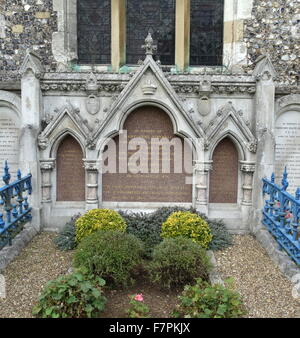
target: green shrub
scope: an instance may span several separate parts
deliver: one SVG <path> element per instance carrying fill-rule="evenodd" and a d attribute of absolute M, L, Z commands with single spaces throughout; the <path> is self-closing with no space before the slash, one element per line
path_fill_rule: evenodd
<path fill-rule="evenodd" d="M 232 245 L 232 236 L 228 231 L 223 221 L 221 220 L 208 219 L 205 215 L 199 212 L 194 208 L 187 209 L 183 207 L 173 206 L 171 207 L 163 207 L 158 209 L 151 214 L 153 219 L 158 223 L 160 227 L 166 221 L 169 216 L 175 212 L 181 211 L 183 212 L 188 211 L 192 213 L 196 214 L 202 218 L 203 220 L 207 222 L 211 230 L 212 240 L 209 244 L 208 249 L 216 251 L 217 250 L 221 250 L 226 248 Z"/>
<path fill-rule="evenodd" d="M 143 246 L 141 241 L 137 238 L 135 236 L 117 231 L 106 231 L 100 230 L 83 239 L 78 246 L 75 252 L 74 259 L 74 263 L 75 267 L 81 267 L 86 268 L 89 272 L 105 279 L 110 286 L 127 286 L 133 282 L 132 277 L 135 269 L 141 262 L 141 258 L 143 251 Z"/>
<path fill-rule="evenodd" d="M 205 250 L 188 238 L 180 237 L 170 238 L 164 240 L 164 241 L 154 248 L 153 255 L 153 260 L 148 265 L 148 271 L 152 282 L 160 285 L 165 288 L 169 288 L 186 285 L 188 283 L 194 282 L 195 278 L 201 277 L 204 279 L 208 279 L 208 272 L 211 266 Z"/>
<path fill-rule="evenodd" d="M 115 211 L 108 209 L 95 209 L 87 211 L 84 215 L 77 219 L 76 224 L 76 241 L 79 242 L 85 237 L 89 235 L 98 230 L 113 230 L 123 232 L 126 230 L 126 224 L 123 218 Z"/>
<path fill-rule="evenodd" d="M 232 238 L 222 220 L 210 220 L 203 214 L 198 212 L 193 208 L 187 209 L 183 207 L 171 206 L 173 207 L 162 207 L 151 213 L 130 213 L 119 211 L 119 213 L 124 219 L 127 225 L 127 232 L 134 235 L 140 239 L 145 243 L 145 257 L 150 258 L 154 247 L 162 241 L 161 232 L 162 224 L 166 221 L 169 216 L 175 212 L 181 211 L 185 212 L 188 211 L 198 215 L 209 224 L 213 238 L 209 245 L 208 249 L 213 250 L 219 250 L 224 249 L 231 245 L 232 245 Z"/>
<path fill-rule="evenodd" d="M 77 245 L 75 237 L 76 237 L 75 227 L 75 223 L 77 219 L 82 215 L 78 214 L 72 217 L 70 221 L 67 222 L 61 231 L 54 239 L 54 243 L 60 250 L 65 251 L 71 250 L 75 249 L 76 245 Z"/>
<path fill-rule="evenodd" d="M 161 233 L 161 223 L 157 222 L 155 218 L 151 214 L 143 213 L 127 213 L 118 211 L 124 219 L 127 225 L 126 231 L 130 234 L 134 235 L 142 241 L 143 241 L 145 249 L 145 257 L 150 258 L 154 246 L 155 246 L 161 242 L 160 231 Z"/>
<path fill-rule="evenodd" d="M 94 277 L 88 276 L 79 272 L 74 272 L 72 274 L 61 276 L 55 280 L 48 282 L 42 292 L 37 304 L 33 309 L 33 313 L 36 317 L 49 318 L 89 318 L 97 316 L 104 310 L 106 299 L 103 295 L 102 288 L 105 284 L 104 280 L 98 277 Z"/>
<path fill-rule="evenodd" d="M 212 241 L 209 244 L 208 249 L 213 251 L 222 250 L 232 245 L 233 243 L 232 236 L 228 231 L 223 221 L 221 220 L 209 220 L 208 223 L 211 230 L 212 237 Z"/>
<path fill-rule="evenodd" d="M 162 228 L 161 237 L 166 238 L 172 238 L 180 236 L 185 237 L 190 239 L 204 248 L 207 248 L 212 239 L 211 231 L 206 221 L 205 221 L 199 216 L 190 212 L 184 212 L 180 211 L 174 213 L 170 215 L 166 221 L 162 224 Z"/>
<path fill-rule="evenodd" d="M 179 318 L 236 318 L 240 317 L 245 313 L 241 298 L 239 294 L 231 289 L 231 284 L 230 280 L 227 280 L 229 288 L 227 288 L 221 285 L 211 285 L 205 281 L 198 279 L 194 286 L 187 285 L 179 299 L 180 302 L 173 313 L 173 316 Z"/>

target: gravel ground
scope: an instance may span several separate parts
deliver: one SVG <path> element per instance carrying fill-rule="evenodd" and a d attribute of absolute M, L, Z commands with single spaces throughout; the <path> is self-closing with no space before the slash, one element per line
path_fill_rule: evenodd
<path fill-rule="evenodd" d="M 25 318 L 32 317 L 31 311 L 32 307 L 38 296 L 43 286 L 50 280 L 55 278 L 61 274 L 65 274 L 71 265 L 72 253 L 56 250 L 52 240 L 57 234 L 44 232 L 37 235 L 13 262 L 9 265 L 4 273 L 6 281 L 6 299 L 0 299 L 0 318 Z"/>
<path fill-rule="evenodd" d="M 235 235 L 234 240 L 234 245 L 228 249 L 215 253 L 215 255 L 222 278 L 235 277 L 235 286 L 242 296 L 248 312 L 247 317 L 274 317 L 278 318 L 289 317 L 300 318 L 300 300 L 292 299 L 292 284 L 272 262 L 266 252 L 252 236 L 245 236 Z M 7 295 L 5 300 L 0 299 L 0 318 L 25 318 L 32 317 L 31 310 L 43 286 L 50 280 L 62 274 L 66 273 L 71 265 L 72 252 L 62 252 L 56 249 L 52 241 L 56 234 L 43 232 L 37 236 L 7 268 L 5 272 Z"/>
<path fill-rule="evenodd" d="M 254 318 L 300 318 L 300 300 L 295 300 L 292 296 L 292 291 L 293 285 L 281 272 L 270 259 L 266 252 L 252 236 L 248 235 L 234 235 L 234 245 L 226 250 L 215 252 L 215 256 L 217 261 L 219 271 L 223 279 L 230 277 L 234 277 L 236 290 L 241 294 L 245 305 L 248 311 L 247 317 Z"/>

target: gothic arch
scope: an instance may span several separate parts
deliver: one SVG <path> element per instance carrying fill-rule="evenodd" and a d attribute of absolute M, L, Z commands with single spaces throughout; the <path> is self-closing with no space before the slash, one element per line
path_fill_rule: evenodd
<path fill-rule="evenodd" d="M 226 133 L 222 135 L 217 139 L 214 142 L 210 149 L 209 159 L 212 160 L 213 154 L 215 150 L 215 149 L 222 140 L 228 137 L 231 140 L 235 146 L 237 150 L 239 158 L 239 161 L 245 161 L 247 160 L 246 156 L 246 152 L 243 145 L 243 142 L 237 134 L 231 131 L 227 131 Z"/>
<path fill-rule="evenodd" d="M 239 177 L 239 155 L 238 150 L 235 143 L 231 137 L 227 136 L 222 138 L 215 147 L 212 156 L 212 170 L 210 174 L 209 191 L 209 203 L 238 203 Z"/>
<path fill-rule="evenodd" d="M 51 158 L 56 158 L 57 152 L 58 149 L 61 143 L 68 135 L 72 137 L 77 141 L 81 148 L 83 155 L 84 158 L 85 156 L 85 149 L 83 140 L 80 134 L 79 134 L 74 130 L 68 129 L 64 129 L 63 131 L 58 134 L 52 142 L 51 146 L 50 155 Z"/>
<path fill-rule="evenodd" d="M 85 170 L 83 165 L 84 153 L 78 140 L 69 133 L 65 133 L 60 139 L 60 141 L 56 150 L 56 201 L 85 201 Z"/>

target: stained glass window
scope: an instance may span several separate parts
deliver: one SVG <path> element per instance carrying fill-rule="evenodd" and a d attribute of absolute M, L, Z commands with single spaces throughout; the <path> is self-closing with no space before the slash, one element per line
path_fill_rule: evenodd
<path fill-rule="evenodd" d="M 77 0 L 77 24 L 78 30 L 77 34 L 78 42 L 78 62 L 85 64 L 111 64 L 111 0 Z"/>
<path fill-rule="evenodd" d="M 175 0 L 127 0 L 127 44 L 126 48 L 127 60 L 127 64 L 137 64 L 139 60 L 143 60 L 145 56 L 144 52 L 141 48 L 149 31 L 157 47 L 156 59 L 158 57 L 162 64 L 167 65 L 173 65 L 175 62 Z"/>
<path fill-rule="evenodd" d="M 211 66 L 216 65 L 222 65 L 223 51 L 223 22 L 224 0 L 191 0 L 191 19 L 190 54 L 190 65 L 207 65 Z"/>

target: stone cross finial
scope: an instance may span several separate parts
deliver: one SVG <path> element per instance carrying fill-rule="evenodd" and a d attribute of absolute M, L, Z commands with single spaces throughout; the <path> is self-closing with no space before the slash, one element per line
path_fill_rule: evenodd
<path fill-rule="evenodd" d="M 145 54 L 148 55 L 153 55 L 153 52 L 157 50 L 157 45 L 153 45 L 153 40 L 150 32 L 149 32 L 145 40 L 145 45 L 142 45 L 142 49 L 145 49 Z"/>

